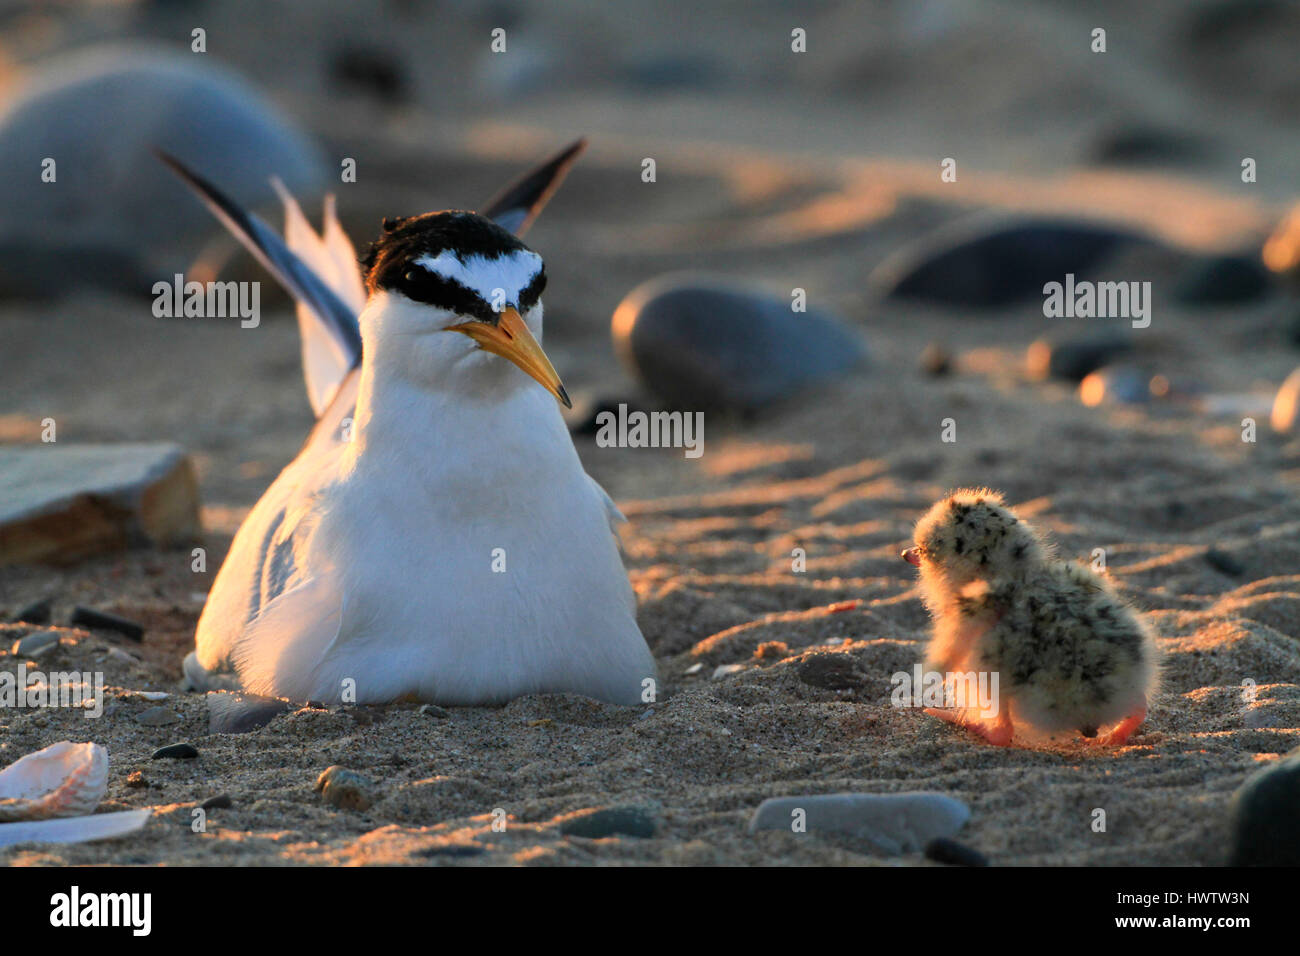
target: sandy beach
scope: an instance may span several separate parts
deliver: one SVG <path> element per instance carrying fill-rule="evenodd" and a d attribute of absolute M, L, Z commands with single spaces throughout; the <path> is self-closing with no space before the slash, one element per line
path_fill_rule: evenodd
<path fill-rule="evenodd" d="M 181 666 L 213 575 L 236 529 L 266 486 L 294 456 L 313 421 L 303 394 L 297 332 L 287 300 L 270 300 L 260 328 L 149 315 L 148 299 L 85 289 L 48 301 L 0 300 L 0 442 L 38 442 L 41 419 L 59 421 L 59 442 L 176 441 L 192 454 L 199 480 L 207 574 L 192 572 L 190 547 L 116 553 L 65 566 L 0 568 L 0 619 L 48 595 L 58 625 L 78 605 L 100 608 L 144 624 L 144 641 L 62 627 L 60 648 L 28 666 L 104 672 L 107 711 L 98 721 L 69 710 L 0 710 L 0 766 L 59 740 L 94 740 L 110 750 L 109 810 L 153 807 L 143 832 L 104 843 L 0 849 L 0 864 L 933 865 L 917 854 L 887 858 L 846 837 L 746 831 L 753 810 L 767 797 L 929 791 L 957 796 L 972 809 L 959 838 L 998 865 L 1222 865 L 1227 860 L 1229 798 L 1250 773 L 1300 745 L 1300 440 L 1267 424 L 1274 391 L 1300 360 L 1289 330 L 1298 305 L 1281 291 L 1248 306 L 1179 304 L 1177 262 L 1137 257 L 1102 271 L 1155 289 L 1151 327 L 1135 333 L 1132 360 L 1171 383 L 1170 398 L 1089 407 L 1071 382 L 1035 380 L 1026 369 L 1029 344 L 1044 336 L 1085 334 L 1115 320 L 1045 318 L 1041 300 L 997 309 L 960 310 L 883 298 L 865 280 L 880 262 L 937 229 L 972 214 L 1051 213 L 1143 229 L 1184 254 L 1256 248 L 1285 212 L 1300 182 L 1300 130 L 1276 120 L 1289 32 L 1254 39 L 1261 77 L 1247 109 L 1228 110 L 1232 56 L 1197 33 L 1179 4 L 1106 5 L 1115 69 L 1088 61 L 1086 23 L 1047 3 L 1000 34 L 1008 4 L 972 2 L 961 9 L 967 29 L 927 27 L 949 4 L 922 4 L 914 24 L 897 7 L 865 4 L 887 26 L 852 45 L 853 5 L 825 5 L 807 25 L 820 53 L 776 79 L 790 17 L 763 3 L 724 54 L 696 35 L 676 62 L 644 74 L 716 65 L 691 84 L 660 89 L 613 66 L 648 59 L 675 31 L 707 32 L 711 18 L 631 19 L 620 51 L 571 65 L 598 47 L 576 3 L 520 20 L 522 37 L 536 38 L 538 75 L 557 77 L 553 92 L 515 97 L 511 80 L 461 49 L 484 25 L 468 15 L 443 35 L 449 63 L 430 65 L 410 54 L 412 102 L 375 120 L 363 97 L 317 94 L 306 77 L 328 47 L 319 37 L 349 22 L 338 9 L 303 42 L 303 50 L 252 78 L 330 149 L 364 171 L 339 194 L 340 216 L 360 249 L 383 214 L 470 204 L 574 135 L 592 145 L 529 237 L 549 272 L 546 349 L 575 398 L 636 401 L 643 393 L 613 357 L 608 318 L 637 283 L 673 270 L 714 272 L 787 298 L 794 287 L 841 315 L 867 342 L 870 364 L 752 417 L 707 415 L 703 456 L 688 459 L 680 449 L 599 448 L 589 435 L 574 441 L 588 470 L 630 519 L 622 537 L 640 625 L 659 664 L 659 700 L 642 707 L 617 707 L 577 696 L 526 696 L 501 708 L 297 706 L 247 735 L 208 733 L 208 702 L 180 689 Z M 1111 582 L 1153 626 L 1162 655 L 1162 687 L 1146 722 L 1127 746 L 1087 749 L 1068 738 L 991 748 L 915 710 L 890 706 L 891 676 L 921 660 L 929 623 L 913 569 L 898 558 L 926 509 L 957 486 L 990 486 L 1054 540 L 1060 556 L 1086 561 L 1103 548 Z M 1126 124 L 1174 126 L 1201 145 L 1173 162 L 1115 165 L 1090 158 L 1100 131 Z M 591 808 L 638 807 L 658 822 L 653 837 L 589 839 L 560 832 L 572 815 Z M 325 804 L 312 787 L 325 767 L 339 764 L 373 782 L 374 804 L 359 812 Z M 443 73 L 461 68 L 496 100 L 448 93 L 444 110 L 428 91 Z M 13 673 L 25 662 L 8 651 L 34 627 L 0 629 L 0 670 Z M 281 28 L 241 42 L 234 65 L 247 71 Z M 153 750 L 179 741 L 199 750 L 198 760 L 150 760 Z M 932 376 L 920 366 L 927 345 L 951 355 L 951 372 Z M 118 35 L 134 27 L 98 13 L 83 33 Z M 993 44 L 1024 41 L 1027 55 L 1006 68 Z M 135 719 L 160 702 L 176 719 L 163 727 Z M 1195 56 L 1220 57 L 1201 83 L 1186 64 Z M 1260 180 L 1240 182 L 1240 155 L 1258 158 Z M 226 794 L 194 833 L 193 808 Z M 660 181 L 641 182 L 643 156 L 656 156 Z M 958 181 L 939 180 L 939 160 L 955 155 Z M 1076 26 L 1082 53 L 1057 55 Z M 1243 441 L 1243 417 L 1258 421 L 1256 441 Z M 14 37 L 6 38 L 12 73 L 20 71 Z M 942 441 L 943 421 L 953 419 L 957 441 Z"/>

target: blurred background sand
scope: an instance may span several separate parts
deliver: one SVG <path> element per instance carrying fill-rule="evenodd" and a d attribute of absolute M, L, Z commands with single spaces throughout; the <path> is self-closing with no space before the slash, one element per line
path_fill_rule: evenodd
<path fill-rule="evenodd" d="M 564 697 L 536 697 L 434 720 L 408 707 L 297 711 L 246 737 L 208 736 L 202 698 L 172 698 L 177 725 L 147 729 L 130 718 L 149 705 L 127 691 L 174 688 L 209 580 L 189 573 L 189 549 L 121 554 L 65 568 L 0 569 L 0 613 L 56 594 L 56 615 L 77 603 L 109 608 L 148 625 L 138 664 L 102 658 L 104 637 L 73 636 L 66 665 L 106 670 L 119 709 L 85 731 L 80 715 L 0 713 L 0 764 L 59 739 L 92 737 L 111 749 L 114 804 L 164 808 L 143 837 L 81 847 L 0 851 L 8 862 L 879 863 L 860 845 L 743 829 L 760 800 L 781 794 L 939 790 L 966 800 L 974 813 L 961 838 L 1003 864 L 1216 864 L 1225 861 L 1227 798 L 1248 772 L 1300 743 L 1300 444 L 1266 427 L 1273 391 L 1300 359 L 1292 331 L 1298 305 L 1281 291 L 1246 305 L 1191 307 L 1161 297 L 1177 275 L 1166 263 L 1105 275 L 1156 283 L 1157 309 L 1137 348 L 1144 364 L 1198 400 L 1084 406 L 1071 383 L 1030 381 L 1024 349 L 1041 335 L 1087 332 L 1088 320 L 1044 319 L 1040 301 L 989 313 L 881 300 L 865 279 L 891 253 L 972 211 L 1050 212 L 1143 228 L 1186 253 L 1256 250 L 1293 200 L 1300 179 L 1294 53 L 1300 40 L 1300 8 L 1270 1 L 1025 3 L 978 1 L 770 3 L 101 3 L 7 8 L 0 41 L 9 96 L 45 58 L 104 41 L 145 40 L 187 51 L 192 27 L 206 29 L 208 56 L 240 72 L 319 144 L 329 172 L 355 157 L 358 182 L 333 186 L 345 226 L 360 250 L 384 216 L 479 203 L 511 176 L 579 134 L 592 144 L 528 239 L 547 259 L 547 349 L 571 392 L 591 398 L 637 394 L 609 345 L 609 315 L 635 284 L 672 269 L 705 269 L 787 296 L 794 286 L 864 331 L 871 367 L 745 421 L 708 417 L 702 459 L 667 450 L 605 449 L 578 437 L 581 458 L 632 520 L 624 539 L 643 630 L 661 664 L 662 701 L 640 712 Z M 889 707 L 890 675 L 918 660 L 928 623 L 899 550 L 922 511 L 951 486 L 996 486 L 1074 558 L 1104 547 L 1116 586 L 1152 619 L 1167 657 L 1165 691 L 1129 748 L 1099 755 L 1059 740 L 1012 751 L 983 747 L 922 715 Z M 289 303 L 270 298 L 262 327 L 152 318 L 147 296 L 78 288 L 53 298 L 0 300 L 0 441 L 36 442 L 42 417 L 57 418 L 60 441 L 177 441 L 197 465 L 211 571 L 248 508 L 297 450 L 310 424 Z M 562 837 L 550 823 L 585 806 L 650 806 L 662 822 L 654 839 L 591 841 Z M 364 815 L 321 805 L 310 786 L 331 762 L 374 778 L 382 799 Z M 234 798 L 206 836 L 188 831 L 190 807 L 221 792 Z M 152 749 L 179 739 L 196 743 L 199 762 L 148 761 Z M 930 342 L 953 357 L 953 373 L 929 377 L 917 365 Z M 827 681 L 815 653 L 852 657 L 841 679 Z M 177 249 L 190 259 L 220 234 L 216 226 Z M 492 834 L 489 814 L 502 806 L 518 823 Z M 1260 420 L 1258 442 L 1240 441 L 1244 413 Z M 471 840 L 485 852 L 461 858 L 439 848 Z M 808 53 L 790 52 L 791 28 L 807 29 Z M 957 418 L 958 442 L 940 443 L 940 421 Z M 490 30 L 507 30 L 507 53 L 490 53 Z M 1095 26 L 1107 29 L 1107 53 L 1088 50 Z M 942 158 L 958 160 L 957 182 L 940 182 Z M 1258 182 L 1241 182 L 1242 157 L 1258 161 Z M 1109 832 L 1091 831 L 1093 808 L 1108 809 Z M 791 573 L 791 549 L 807 550 L 807 572 Z M 657 183 L 640 181 L 645 156 L 657 159 Z M 259 275 L 240 253 L 227 274 Z M 713 681 L 718 664 L 750 665 Z M 302 197 L 314 222 L 320 196 Z"/>

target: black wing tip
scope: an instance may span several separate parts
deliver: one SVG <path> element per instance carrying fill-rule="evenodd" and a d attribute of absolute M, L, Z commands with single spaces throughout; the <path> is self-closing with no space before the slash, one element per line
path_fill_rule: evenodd
<path fill-rule="evenodd" d="M 524 173 L 505 187 L 482 208 L 481 213 L 489 218 L 495 219 L 512 210 L 523 211 L 524 217 L 514 231 L 516 235 L 523 236 L 560 186 L 577 157 L 587 148 L 588 138 L 581 136 L 538 165 Z"/>
<path fill-rule="evenodd" d="M 191 185 L 200 184 L 211 188 L 209 184 L 174 155 L 156 145 L 149 148 L 155 157 L 181 179 Z"/>

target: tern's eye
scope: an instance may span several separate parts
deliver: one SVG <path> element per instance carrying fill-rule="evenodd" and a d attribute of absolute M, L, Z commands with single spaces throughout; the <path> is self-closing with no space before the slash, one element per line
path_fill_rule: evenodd
<path fill-rule="evenodd" d="M 416 282 L 418 278 L 417 273 L 413 270 L 409 270 L 404 273 L 403 277 L 404 281 L 411 283 Z"/>

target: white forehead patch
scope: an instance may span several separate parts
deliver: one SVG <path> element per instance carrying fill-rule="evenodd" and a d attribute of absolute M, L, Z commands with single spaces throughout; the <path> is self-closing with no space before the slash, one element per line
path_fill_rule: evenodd
<path fill-rule="evenodd" d="M 436 257 L 424 255 L 415 260 L 415 264 L 443 277 L 457 282 L 476 293 L 491 306 L 500 289 L 507 304 L 516 304 L 518 295 L 543 268 L 542 256 L 529 250 L 517 250 L 497 258 L 486 258 L 478 254 L 467 256 L 463 262 L 451 251 L 445 250 Z"/>

